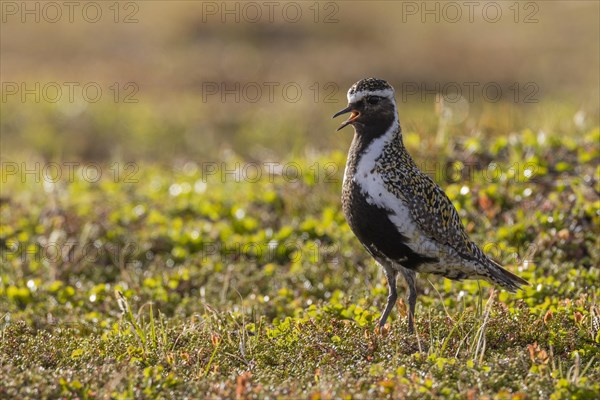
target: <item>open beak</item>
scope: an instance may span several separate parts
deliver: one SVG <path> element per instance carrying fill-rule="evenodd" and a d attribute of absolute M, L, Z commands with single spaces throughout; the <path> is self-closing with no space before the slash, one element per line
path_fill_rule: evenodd
<path fill-rule="evenodd" d="M 350 117 L 339 126 L 336 131 L 338 131 L 350 124 L 351 124 L 359 117 L 360 113 L 354 109 L 352 105 L 349 105 L 348 107 L 336 113 L 332 118 L 336 118 L 340 115 L 345 114 L 349 112 L 351 112 L 351 113 Z"/>

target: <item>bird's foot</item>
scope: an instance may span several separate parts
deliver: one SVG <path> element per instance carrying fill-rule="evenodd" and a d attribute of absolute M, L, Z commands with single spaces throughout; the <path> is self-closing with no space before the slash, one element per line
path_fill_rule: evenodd
<path fill-rule="evenodd" d="M 387 336 L 390 330 L 390 325 L 391 324 L 387 323 L 383 325 L 378 324 L 375 328 L 374 332 L 376 335 L 380 335 L 383 337 Z"/>

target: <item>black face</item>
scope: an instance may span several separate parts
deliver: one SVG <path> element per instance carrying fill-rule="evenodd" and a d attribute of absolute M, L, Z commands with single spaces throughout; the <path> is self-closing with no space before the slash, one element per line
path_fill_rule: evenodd
<path fill-rule="evenodd" d="M 367 94 L 357 101 L 352 103 L 345 109 L 336 114 L 334 117 L 348 112 L 352 112 L 351 116 L 338 128 L 338 130 L 348 125 L 353 125 L 357 134 L 361 135 L 378 136 L 384 134 L 392 124 L 396 117 L 396 110 L 393 101 L 387 97 Z"/>
<path fill-rule="evenodd" d="M 360 128 L 374 129 L 378 127 L 385 132 L 393 122 L 396 116 L 396 112 L 394 104 L 386 97 L 371 95 L 367 95 L 358 101 L 351 104 L 354 110 L 358 111 L 359 115 L 354 119 L 353 124 L 358 128 L 360 123 Z"/>

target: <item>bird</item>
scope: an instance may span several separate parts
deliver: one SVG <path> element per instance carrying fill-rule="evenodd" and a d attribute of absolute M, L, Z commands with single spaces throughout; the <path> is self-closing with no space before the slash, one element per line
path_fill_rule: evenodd
<path fill-rule="evenodd" d="M 407 285 L 408 327 L 410 333 L 414 333 L 414 321 L 417 296 L 416 273 L 429 273 L 443 276 L 452 280 L 481 279 L 501 287 L 513 293 L 529 283 L 524 279 L 510 272 L 487 256 L 469 237 L 454 205 L 437 183 L 419 169 L 405 147 L 396 104 L 394 88 L 384 80 L 376 78 L 367 78 L 354 83 L 347 92 L 348 106 L 335 114 L 333 118 L 349 113 L 350 117 L 338 127 L 338 131 L 349 125 L 353 125 L 354 133 L 348 154 L 344 174 L 341 199 L 343 212 L 350 228 L 366 250 L 384 270 L 388 285 L 387 303 L 376 328 L 382 331 L 398 297 L 396 283 L 399 274 L 403 277 Z"/>

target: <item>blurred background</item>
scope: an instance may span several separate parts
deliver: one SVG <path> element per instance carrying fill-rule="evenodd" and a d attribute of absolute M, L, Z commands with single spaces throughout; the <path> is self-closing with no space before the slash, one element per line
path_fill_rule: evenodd
<path fill-rule="evenodd" d="M 562 129 L 565 135 L 575 135 L 574 127 L 593 126 L 598 120 L 599 96 L 599 3 L 594 1 L 452 2 L 212 2 L 190 1 L 115 2 L 4 2 L 2 8 L 0 78 L 3 86 L 0 119 L 2 162 L 14 162 L 33 159 L 107 162 L 144 160 L 167 164 L 184 160 L 220 160 L 226 153 L 252 160 L 280 160 L 293 155 L 347 149 L 351 134 L 334 132 L 339 122 L 331 120 L 331 115 L 346 104 L 345 93 L 352 82 L 373 75 L 386 79 L 396 87 L 403 130 L 420 134 L 425 147 L 442 125 L 453 138 L 508 134 L 527 127 L 533 130 Z"/>
<path fill-rule="evenodd" d="M 599 319 L 600 195 L 600 2 L 596 1 L 138 1 L 2 1 L 0 8 L 0 398 L 423 398 L 598 398 Z M 395 88 L 405 144 L 420 168 L 438 182 L 456 207 L 470 237 L 489 255 L 532 284 L 518 295 L 486 290 L 475 281 L 456 282 L 434 276 L 420 277 L 416 339 L 406 333 L 404 302 L 393 313 L 389 336 L 381 341 L 370 333 L 385 304 L 387 285 L 383 272 L 361 248 L 345 220 L 339 198 L 352 128 L 336 132 L 341 120 L 330 117 L 346 105 L 346 92 L 353 83 L 370 75 L 388 80 Z"/>

